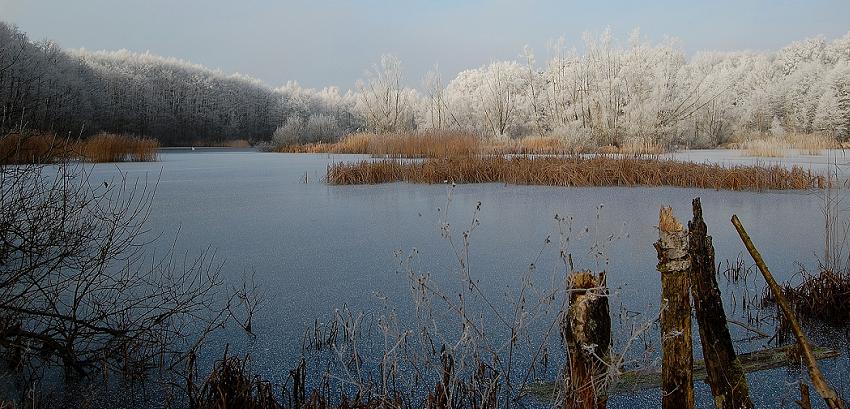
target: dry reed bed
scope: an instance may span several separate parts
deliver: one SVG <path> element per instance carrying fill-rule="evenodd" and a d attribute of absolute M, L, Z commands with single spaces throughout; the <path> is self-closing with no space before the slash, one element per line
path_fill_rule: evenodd
<path fill-rule="evenodd" d="M 286 146 L 278 148 L 278 152 L 304 153 L 368 154 L 372 155 L 401 158 L 449 157 L 470 156 L 478 154 L 480 150 L 479 138 L 471 134 L 459 132 L 424 132 L 413 134 L 373 134 L 359 133 L 347 135 L 338 142 Z"/>
<path fill-rule="evenodd" d="M 733 143 L 729 146 L 742 150 L 746 155 L 756 157 L 783 157 L 788 153 L 793 153 L 795 151 L 803 155 L 818 155 L 822 154 L 823 150 L 840 148 L 840 144 L 833 138 L 827 135 L 816 133 L 811 134 L 791 134 L 780 136 L 772 136 L 766 137 L 760 136 L 748 137 L 740 142 Z"/>
<path fill-rule="evenodd" d="M 850 319 L 850 273 L 841 271 L 836 271 L 820 265 L 818 274 L 811 274 L 805 270 L 801 271 L 804 280 L 796 286 L 786 282 L 782 288 L 782 292 L 800 318 L 822 322 L 834 325 L 846 325 Z M 763 305 L 775 304 L 775 299 L 769 290 L 765 290 L 761 300 Z M 780 319 L 780 327 L 787 330 L 788 324 Z"/>
<path fill-rule="evenodd" d="M 735 190 L 774 190 L 824 188 L 828 183 L 825 177 L 797 167 L 790 169 L 778 166 L 743 166 L 725 167 L 717 165 L 689 163 L 665 160 L 631 158 L 593 157 L 544 158 L 487 156 L 456 159 L 429 159 L 422 161 L 401 161 L 397 160 L 365 161 L 354 163 L 337 163 L 328 167 L 327 180 L 329 184 L 338 185 L 371 184 L 398 182 L 421 183 L 504 183 L 522 185 L 570 186 L 667 186 Z"/>
<path fill-rule="evenodd" d="M 82 140 L 75 140 L 57 137 L 51 134 L 41 134 L 23 135 L 16 133 L 3 136 L 0 140 L 0 164 L 18 164 L 53 163 L 64 160 L 77 159 L 93 163 L 133 161 L 156 161 L 160 144 L 155 139 L 102 133 Z"/>
<path fill-rule="evenodd" d="M 537 154 L 556 155 L 572 155 L 584 153 L 596 153 L 621 154 L 633 156 L 646 155 L 656 155 L 664 152 L 663 148 L 650 142 L 630 141 L 620 147 L 609 146 L 592 147 L 563 138 L 551 136 L 529 136 L 517 139 L 503 138 L 482 138 L 471 133 L 448 131 L 433 131 L 407 134 L 379 134 L 359 133 L 347 135 L 337 143 L 321 143 L 302 145 L 292 145 L 275 148 L 278 152 L 303 153 L 370 154 L 368 155 L 398 158 L 432 158 L 465 157 L 481 155 Z"/>
<path fill-rule="evenodd" d="M 11 133 L 0 137 L 0 164 L 21 164 L 50 163 L 58 161 L 69 156 L 70 150 L 68 141 L 49 134 L 22 135 L 18 133 Z"/>
<path fill-rule="evenodd" d="M 116 162 L 129 161 L 133 162 L 150 161 L 156 161 L 159 144 L 156 140 L 148 138 L 139 138 L 122 135 L 108 134 L 99 134 L 78 142 L 75 150 L 81 158 L 89 162 Z"/>

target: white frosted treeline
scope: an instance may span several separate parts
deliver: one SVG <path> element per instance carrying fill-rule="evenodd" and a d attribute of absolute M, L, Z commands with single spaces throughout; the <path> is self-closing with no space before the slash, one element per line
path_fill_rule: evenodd
<path fill-rule="evenodd" d="M 386 54 L 353 89 L 344 92 L 334 86 L 318 90 L 302 88 L 295 81 L 274 89 L 256 79 L 238 74 L 227 74 L 178 59 L 125 51 L 62 51 L 50 42 L 33 43 L 15 28 L 0 23 L 0 127 L 27 126 L 40 129 L 89 133 L 102 130 L 152 135 L 166 144 L 237 138 L 282 143 L 332 141 L 351 131 L 400 132 L 423 130 L 464 130 L 488 137 L 553 136 L 588 145 L 656 144 L 713 147 L 745 134 L 816 133 L 850 139 L 850 34 L 830 41 L 821 36 L 796 42 L 776 52 L 702 52 L 688 58 L 673 40 L 652 44 L 635 31 L 623 43 L 616 41 L 610 31 L 584 36 L 581 51 L 567 47 L 564 39 L 554 43 L 542 59 L 526 48 L 518 61 L 498 61 L 462 72 L 446 82 L 436 67 L 420 81 L 404 77 L 401 61 Z"/>

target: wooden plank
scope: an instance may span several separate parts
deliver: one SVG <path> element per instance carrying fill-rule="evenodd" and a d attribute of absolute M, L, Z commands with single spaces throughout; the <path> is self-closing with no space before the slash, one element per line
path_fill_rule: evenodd
<path fill-rule="evenodd" d="M 750 373 L 792 365 L 799 365 L 800 360 L 796 344 L 751 352 L 737 355 L 745 372 Z M 609 393 L 613 395 L 630 393 L 648 389 L 660 387 L 661 381 L 661 368 L 651 368 L 623 372 L 616 384 L 609 389 Z M 557 386 L 557 382 L 535 382 L 525 387 L 525 391 L 536 398 L 543 401 L 550 401 L 554 399 Z M 813 352 L 816 359 L 820 360 L 834 358 L 840 356 L 840 352 L 829 348 L 815 347 Z M 695 360 L 693 374 L 695 379 L 706 381 L 708 376 L 704 360 Z"/>

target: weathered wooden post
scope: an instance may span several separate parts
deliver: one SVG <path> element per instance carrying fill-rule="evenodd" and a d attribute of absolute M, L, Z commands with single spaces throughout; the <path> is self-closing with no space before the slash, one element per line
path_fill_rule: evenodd
<path fill-rule="evenodd" d="M 604 273 L 595 275 L 590 272 L 577 272 L 570 275 L 569 279 L 570 291 L 569 308 L 563 319 L 561 326 L 562 335 L 568 350 L 568 367 L 563 407 L 573 409 L 594 409 L 605 408 L 607 404 L 607 394 L 604 379 L 607 364 L 599 359 L 607 360 L 611 341 L 611 324 L 609 312 L 608 293 Z"/>
<path fill-rule="evenodd" d="M 727 324 L 721 296 L 716 279 L 715 255 L 711 236 L 707 236 L 707 227 L 703 220 L 700 199 L 696 197 L 693 201 L 693 220 L 688 224 L 689 236 L 688 250 L 691 262 L 691 288 L 695 312 L 698 324 L 705 365 L 716 408 L 721 409 L 745 409 L 754 408 L 749 396 L 748 385 L 744 370 L 736 356 Z"/>
<path fill-rule="evenodd" d="M 661 274 L 662 294 L 661 328 L 662 344 L 662 407 L 666 409 L 689 409 L 694 407 L 692 339 L 691 326 L 691 308 L 689 296 L 690 281 L 689 277 L 690 259 L 688 252 L 688 235 L 684 228 L 675 218 L 670 207 L 661 207 L 659 221 L 659 241 L 655 243 L 659 261 L 657 268 Z"/>

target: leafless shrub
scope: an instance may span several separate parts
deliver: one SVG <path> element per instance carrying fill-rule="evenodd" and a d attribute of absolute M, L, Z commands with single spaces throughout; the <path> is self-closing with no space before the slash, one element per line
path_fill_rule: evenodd
<path fill-rule="evenodd" d="M 40 374 L 58 368 L 66 381 L 113 375 L 125 380 L 144 380 L 154 373 L 177 373 L 191 352 L 198 348 L 206 335 L 229 319 L 228 311 L 241 304 L 247 308 L 246 330 L 250 330 L 250 317 L 258 303 L 247 285 L 229 298 L 223 291 L 221 265 L 210 250 L 183 260 L 175 256 L 174 243 L 164 256 L 155 258 L 144 251 L 153 241 L 144 225 L 150 214 L 156 185 L 144 179 L 128 180 L 124 174 L 105 181 L 93 181 L 91 170 L 84 165 L 62 161 L 52 165 L 0 165 L 0 349 L 14 373 L 20 374 L 22 394 L 37 386 Z"/>

